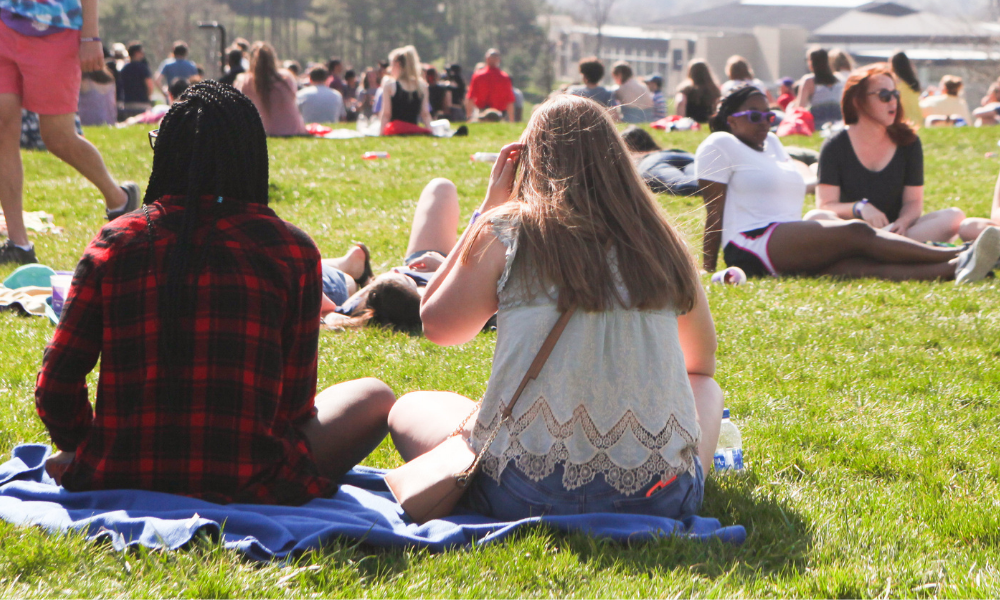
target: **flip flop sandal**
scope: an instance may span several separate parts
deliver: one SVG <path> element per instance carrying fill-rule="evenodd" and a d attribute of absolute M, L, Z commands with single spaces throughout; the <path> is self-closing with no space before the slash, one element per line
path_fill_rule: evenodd
<path fill-rule="evenodd" d="M 373 272 L 371 266 L 370 251 L 364 243 L 360 242 L 352 242 L 363 251 L 365 258 L 364 270 L 361 276 L 357 281 L 358 288 L 361 288 L 367 285 L 373 277 Z"/>

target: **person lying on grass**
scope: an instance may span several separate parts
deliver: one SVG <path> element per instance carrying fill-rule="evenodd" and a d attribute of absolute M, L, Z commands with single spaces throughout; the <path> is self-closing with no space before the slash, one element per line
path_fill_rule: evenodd
<path fill-rule="evenodd" d="M 505 146 L 494 166 L 481 216 L 466 232 L 429 283 L 421 304 L 424 333 L 434 343 L 454 346 L 471 340 L 497 311 L 497 342 L 491 377 L 481 406 L 458 394 L 436 391 L 414 392 L 401 398 L 390 413 L 390 431 L 396 448 L 407 462 L 425 453 L 459 429 L 479 451 L 498 425 L 500 415 L 562 311 L 579 306 L 536 380 L 530 383 L 484 456 L 483 467 L 463 501 L 467 508 L 506 521 L 542 514 L 625 512 L 680 518 L 697 513 L 703 498 L 703 466 L 711 465 L 720 427 L 724 395 L 714 379 L 716 336 L 711 314 L 693 261 L 678 233 L 662 214 L 636 170 L 607 110 L 589 99 L 559 94 L 535 110 L 519 143 Z"/>
<path fill-rule="evenodd" d="M 919 137 L 906 119 L 921 116 L 904 114 L 896 81 L 888 63 L 878 63 L 854 71 L 844 84 L 842 111 L 847 127 L 829 138 L 822 146 L 818 164 L 819 185 L 816 191 L 816 209 L 805 215 L 807 220 L 840 220 L 861 219 L 876 229 L 881 229 L 922 242 L 949 242 L 958 236 L 965 214 L 957 208 L 946 208 L 924 214 L 924 175 L 922 146 Z"/>
<path fill-rule="evenodd" d="M 783 275 L 830 275 L 842 277 L 872 277 L 893 280 L 956 280 L 959 284 L 985 278 L 1000 257 L 1000 229 L 989 226 L 968 250 L 933 247 L 873 226 L 861 219 L 802 221 L 806 182 L 769 126 L 773 118 L 764 95 L 750 86 L 735 90 L 720 102 L 718 111 L 709 122 L 713 133 L 701 143 L 696 153 L 696 170 L 707 211 L 703 245 L 703 268 L 715 272 L 720 246 L 727 265 L 740 267 L 748 276 Z"/>
<path fill-rule="evenodd" d="M 259 115 L 248 98 L 228 85 L 207 81 L 190 87 L 164 117 L 156 143 L 144 206 L 104 227 L 86 250 L 77 268 L 60 322 L 45 354 L 35 393 L 37 411 L 59 452 L 47 461 L 47 472 L 71 491 L 128 488 L 181 494 L 211 501 L 297 505 L 333 492 L 336 481 L 383 440 L 394 395 L 386 385 L 372 378 L 332 385 L 316 397 L 319 313 L 321 292 L 320 253 L 306 233 L 277 217 L 268 205 L 268 158 L 265 133 Z M 95 406 L 89 404 L 86 377 L 100 360 Z"/>
<path fill-rule="evenodd" d="M 436 177 L 425 186 L 417 203 L 403 265 L 372 279 L 370 284 L 355 283 L 354 274 L 371 273 L 369 262 L 360 247 L 353 248 L 343 257 L 335 259 L 324 259 L 324 323 L 335 327 L 358 327 L 368 324 L 378 324 L 401 331 L 417 333 L 421 332 L 420 302 L 428 281 L 443 263 L 456 244 L 460 210 L 457 188 L 450 180 Z"/>

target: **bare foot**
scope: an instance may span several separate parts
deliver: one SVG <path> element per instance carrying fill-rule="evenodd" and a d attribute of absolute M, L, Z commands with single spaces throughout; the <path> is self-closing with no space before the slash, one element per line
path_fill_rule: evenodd
<path fill-rule="evenodd" d="M 357 246 L 352 246 L 344 256 L 335 258 L 323 259 L 324 263 L 339 269 L 350 276 L 355 280 L 359 279 L 364 274 L 365 260 L 365 255 L 363 250 Z"/>

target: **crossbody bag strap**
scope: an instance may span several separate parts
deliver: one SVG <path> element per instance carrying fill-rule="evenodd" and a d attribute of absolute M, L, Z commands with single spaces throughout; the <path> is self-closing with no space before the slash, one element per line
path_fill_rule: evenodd
<path fill-rule="evenodd" d="M 548 335 L 512 397 L 501 416 L 501 420 L 505 420 L 511 416 L 513 408 L 528 383 L 539 375 L 553 349 L 566 327 L 570 319 L 578 307 L 573 303 L 560 317 Z"/>

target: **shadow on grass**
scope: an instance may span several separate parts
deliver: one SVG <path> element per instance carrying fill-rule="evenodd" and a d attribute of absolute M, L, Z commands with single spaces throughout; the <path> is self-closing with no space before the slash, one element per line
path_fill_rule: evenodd
<path fill-rule="evenodd" d="M 747 530 L 747 538 L 743 545 L 733 545 L 717 539 L 705 542 L 681 537 L 666 537 L 658 540 L 621 545 L 580 535 L 570 536 L 567 541 L 581 559 L 591 561 L 597 568 L 622 569 L 637 572 L 660 572 L 681 568 L 708 578 L 727 577 L 749 580 L 768 574 L 803 572 L 813 543 L 811 526 L 785 503 L 772 497 L 753 471 L 738 476 L 710 477 L 706 480 L 704 501 L 700 516 L 717 518 L 725 525 L 743 525 Z"/>
<path fill-rule="evenodd" d="M 804 572 L 813 543 L 811 526 L 785 503 L 771 497 L 767 485 L 761 485 L 758 476 L 752 472 L 744 475 L 720 478 L 708 477 L 701 516 L 719 518 L 723 525 L 740 524 L 747 528 L 747 542 L 739 546 L 716 539 L 704 541 L 680 537 L 665 537 L 653 540 L 621 543 L 580 534 L 564 534 L 542 525 L 523 527 L 502 542 L 467 550 L 474 553 L 488 552 L 509 548 L 517 552 L 525 544 L 532 546 L 540 541 L 550 551 L 567 550 L 595 571 L 622 572 L 638 575 L 660 573 L 677 569 L 711 579 L 755 581 L 762 576 L 780 574 L 784 577 Z M 336 539 L 320 550 L 306 553 L 296 563 L 350 563 L 363 578 L 392 579 L 423 563 L 431 553 L 425 550 L 377 549 L 360 542 Z"/>

